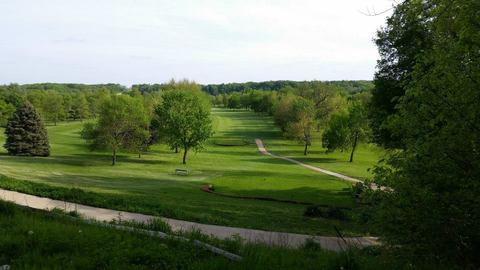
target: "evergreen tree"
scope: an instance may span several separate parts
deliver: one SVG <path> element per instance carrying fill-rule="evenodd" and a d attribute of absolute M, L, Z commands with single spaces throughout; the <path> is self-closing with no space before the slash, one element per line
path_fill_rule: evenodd
<path fill-rule="evenodd" d="M 6 142 L 4 146 L 10 155 L 35 156 L 49 156 L 50 153 L 47 132 L 39 115 L 31 103 L 27 102 L 19 106 L 8 122 L 5 130 L 6 138 Z"/>

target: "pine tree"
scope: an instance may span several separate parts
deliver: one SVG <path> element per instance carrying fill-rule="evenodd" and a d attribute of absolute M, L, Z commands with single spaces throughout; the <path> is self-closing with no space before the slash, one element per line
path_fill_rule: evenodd
<path fill-rule="evenodd" d="M 39 115 L 31 103 L 26 102 L 23 104 L 18 106 L 15 112 L 9 120 L 5 129 L 6 139 L 5 147 L 10 155 L 33 156 L 49 156 L 50 153 L 47 132 Z"/>

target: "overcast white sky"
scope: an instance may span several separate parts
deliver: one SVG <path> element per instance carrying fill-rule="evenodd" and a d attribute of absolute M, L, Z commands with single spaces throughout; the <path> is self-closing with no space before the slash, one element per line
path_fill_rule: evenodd
<path fill-rule="evenodd" d="M 389 13 L 374 17 L 365 16 L 360 12 L 368 9 L 384 10 L 392 5 L 391 0 L 294 0 L 288 1 L 278 0 L 264 1 L 258 0 L 218 1 L 146 0 L 1 0 L 0 5 L 0 84 L 15 82 L 19 83 L 50 82 L 105 83 L 110 82 L 125 84 L 164 82 L 171 78 L 187 78 L 203 83 L 258 81 L 283 79 L 296 80 L 309 80 L 372 79 L 378 53 L 372 40 L 377 29 L 385 23 L 385 18 Z"/>

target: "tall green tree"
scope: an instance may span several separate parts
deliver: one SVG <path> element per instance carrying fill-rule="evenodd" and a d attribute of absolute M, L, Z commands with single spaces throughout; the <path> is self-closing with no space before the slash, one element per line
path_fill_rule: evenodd
<path fill-rule="evenodd" d="M 5 131 L 6 139 L 5 147 L 10 155 L 29 156 L 49 156 L 50 152 L 47 130 L 45 128 L 42 120 L 32 104 L 25 102 L 17 108 L 13 115 L 8 121 Z"/>
<path fill-rule="evenodd" d="M 111 98 L 106 100 L 103 105 L 96 124 L 89 123 L 85 124 L 84 128 L 81 135 L 87 142 L 93 150 L 100 150 L 107 149 L 112 151 L 112 165 L 115 165 L 117 160 L 117 153 L 121 150 L 133 151 L 138 153 L 141 144 L 148 136 L 148 119 L 141 101 L 126 95 L 116 95 Z"/>
<path fill-rule="evenodd" d="M 71 106 L 69 112 L 69 118 L 73 120 L 83 120 L 88 117 L 89 110 L 89 106 L 86 98 L 84 94 L 80 92 L 80 94 L 75 95 L 72 97 L 72 101 Z"/>
<path fill-rule="evenodd" d="M 311 146 L 312 140 L 312 130 L 315 124 L 315 109 L 314 104 L 312 101 L 305 99 L 301 97 L 297 97 L 293 103 L 290 113 L 291 113 L 290 120 L 287 124 L 286 128 L 286 132 L 287 137 L 293 138 L 301 141 L 304 145 L 304 155 L 308 155 L 308 147 Z"/>
<path fill-rule="evenodd" d="M 368 138 L 369 130 L 367 112 L 364 104 L 359 101 L 354 101 L 347 113 L 341 113 L 334 116 L 333 117 L 328 127 L 323 134 L 322 139 L 322 144 L 329 152 L 338 149 L 343 150 L 351 149 L 349 162 L 353 162 L 354 154 L 359 142 L 365 141 Z"/>
<path fill-rule="evenodd" d="M 57 123 L 61 118 L 64 113 L 63 98 L 61 95 L 54 91 L 48 91 L 44 100 L 43 105 L 43 111 L 45 115 L 46 120 L 54 122 L 54 125 L 57 125 Z"/>
<path fill-rule="evenodd" d="M 208 99 L 198 90 L 185 89 L 183 86 L 179 86 L 173 90 L 166 91 L 163 95 L 161 104 L 157 107 L 156 112 L 159 124 L 159 132 L 165 140 L 167 144 L 174 148 L 180 147 L 183 148 L 183 156 L 182 161 L 185 165 L 187 156 L 190 149 L 198 150 L 202 148 L 203 144 L 212 134 L 212 124 L 210 116 L 210 107 Z"/>
<path fill-rule="evenodd" d="M 405 89 L 411 79 L 411 73 L 417 61 L 417 55 L 418 53 L 431 47 L 431 37 L 428 33 L 428 28 L 430 16 L 428 14 L 431 6 L 435 4 L 431 1 L 418 1 L 405 1 L 397 5 L 392 14 L 387 20 L 387 24 L 379 30 L 375 41 L 381 58 L 377 62 L 377 70 L 375 74 L 374 84 L 375 86 L 372 92 L 372 97 L 369 109 L 369 115 L 373 132 L 373 140 L 384 147 L 393 148 L 401 147 L 401 139 L 398 134 L 394 135 L 388 126 L 390 118 L 396 111 L 396 107 L 400 99 L 405 93 Z"/>
<path fill-rule="evenodd" d="M 399 101 L 388 128 L 401 139 L 402 148 L 387 155 L 386 162 L 376 169 L 374 179 L 379 184 L 391 187 L 390 192 L 372 191 L 369 202 L 375 207 L 368 209 L 375 231 L 381 235 L 385 244 L 406 260 L 410 268 L 441 266 L 446 269 L 478 269 L 480 265 L 480 168 L 480 16 L 480 1 L 474 0 L 429 0 L 420 2 L 430 8 L 416 15 L 427 23 L 420 34 L 427 35 L 433 46 L 421 50 L 413 46 L 416 62 L 414 67 L 408 75 L 411 79 L 405 87 L 405 94 Z M 406 1 L 396 13 L 415 5 L 418 1 Z M 407 24 L 395 26 L 400 34 L 413 26 Z"/>

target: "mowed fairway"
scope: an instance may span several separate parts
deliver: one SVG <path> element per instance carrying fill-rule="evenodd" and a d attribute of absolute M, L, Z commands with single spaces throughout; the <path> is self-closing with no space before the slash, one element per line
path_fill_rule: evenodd
<path fill-rule="evenodd" d="M 287 203 L 229 198 L 219 196 L 201 191 L 201 187 L 206 184 L 213 184 L 216 192 L 247 196 L 257 196 L 347 207 L 354 207 L 354 201 L 350 195 L 350 184 L 327 175 L 319 174 L 290 163 L 259 154 L 254 142 L 257 137 L 265 140 L 269 149 L 274 153 L 292 155 L 300 146 L 282 139 L 279 131 L 273 124 L 271 118 L 258 115 L 251 112 L 213 109 L 215 135 L 206 146 L 204 151 L 190 154 L 187 160 L 187 166 L 181 165 L 181 153 L 176 154 L 164 145 L 157 145 L 139 159 L 137 154 L 123 154 L 119 156 L 117 166 L 111 166 L 109 152 L 90 152 L 79 134 L 83 123 L 78 122 L 62 123 L 57 126 L 48 126 L 51 149 L 51 156 L 46 158 L 16 157 L 8 156 L 2 147 L 0 158 L 0 173 L 16 179 L 45 183 L 54 186 L 73 187 L 96 193 L 107 198 L 115 198 L 115 204 L 96 206 L 112 207 L 121 210 L 133 211 L 213 224 L 270 230 L 326 235 L 335 235 L 333 226 L 337 226 L 347 234 L 359 234 L 364 232 L 354 223 L 320 218 L 308 218 L 303 216 L 306 206 Z M 364 170 L 374 164 L 369 159 L 355 166 L 354 171 Z M 187 168 L 191 173 L 187 176 L 178 176 L 174 174 L 175 168 Z M 339 171 L 352 176 L 362 176 L 365 174 L 348 173 L 348 166 L 338 165 Z M 322 154 L 314 152 L 312 164 L 320 165 Z M 336 155 L 324 167 L 335 170 Z M 246 145 L 222 146 L 216 144 L 234 144 L 244 141 Z M 3 130 L 1 136 L 2 145 L 4 140 Z M 360 161 L 360 150 L 357 157 Z"/>

